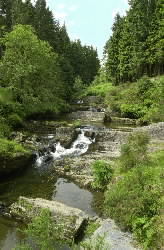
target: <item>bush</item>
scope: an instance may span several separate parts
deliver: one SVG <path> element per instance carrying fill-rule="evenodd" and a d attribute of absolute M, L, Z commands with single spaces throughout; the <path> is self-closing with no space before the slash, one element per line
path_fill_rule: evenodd
<path fill-rule="evenodd" d="M 17 114 L 13 113 L 14 114 L 10 114 L 8 117 L 8 122 L 11 126 L 15 128 L 22 127 L 23 123 L 23 121 L 21 117 Z"/>
<path fill-rule="evenodd" d="M 27 150 L 23 148 L 23 146 L 19 144 L 14 141 L 10 141 L 6 139 L 1 138 L 0 141 L 0 156 L 4 158 L 4 157 L 8 158 L 9 157 L 13 157 L 17 154 L 23 153 L 27 153 L 28 152 Z"/>
<path fill-rule="evenodd" d="M 119 163 L 120 169 L 122 172 L 126 172 L 130 169 L 135 167 L 148 161 L 147 148 L 148 148 L 149 138 L 147 134 L 141 132 L 138 132 L 131 134 L 128 139 L 127 143 L 122 146 L 121 151 L 121 155 L 119 159 Z"/>
<path fill-rule="evenodd" d="M 112 111 L 113 112 L 122 117 L 138 119 L 141 124 L 145 124 L 154 121 L 164 121 L 164 111 L 163 107 L 164 103 L 164 76 L 160 76 L 156 78 L 150 78 L 144 77 L 136 82 L 129 84 L 123 84 L 119 86 L 113 87 L 106 96 L 106 102 L 109 106 Z"/>
<path fill-rule="evenodd" d="M 147 152 L 147 147 L 149 139 L 148 136 L 141 133 L 131 134 L 128 140 L 128 143 L 122 147 L 122 153 L 119 159 L 119 168 L 114 172 L 123 172 L 124 174 L 119 178 L 114 180 L 109 184 L 107 192 L 105 194 L 105 205 L 107 214 L 118 222 L 124 229 L 132 231 L 140 242 L 143 244 L 145 250 L 150 249 L 161 249 L 164 230 L 163 225 L 162 209 L 164 206 L 163 191 L 164 187 L 164 183 L 162 179 L 163 174 L 164 156 L 164 151 L 156 153 L 150 156 Z"/>
<path fill-rule="evenodd" d="M 48 209 L 44 209 L 39 216 L 35 217 L 30 224 L 29 223 L 27 229 L 23 231 L 26 237 L 31 239 L 31 242 L 23 242 L 15 248 L 15 250 L 19 250 L 24 249 L 24 250 L 33 249 L 39 249 L 43 250 L 47 249 L 50 250 L 59 249 L 61 244 L 58 240 L 61 236 L 63 233 L 63 227 L 61 226 L 56 226 L 54 222 L 52 220 L 50 211 Z M 63 239 L 64 241 L 64 236 Z"/>
<path fill-rule="evenodd" d="M 11 129 L 6 122 L 5 119 L 0 119 L 0 138 L 7 137 L 8 137 L 11 131 Z"/>
<path fill-rule="evenodd" d="M 107 185 L 110 181 L 112 177 L 113 170 L 109 164 L 105 161 L 101 160 L 98 160 L 94 162 L 91 167 L 92 169 L 92 171 L 94 179 L 93 185 L 92 183 L 93 188 L 98 189 L 105 189 Z"/>
<path fill-rule="evenodd" d="M 106 82 L 105 83 L 103 82 L 101 83 L 93 84 L 88 87 L 84 92 L 82 95 L 85 96 L 93 96 L 91 95 L 105 97 L 106 93 L 111 90 L 113 89 L 112 83 Z"/>
<path fill-rule="evenodd" d="M 158 222 L 161 215 L 161 210 L 164 204 L 162 204 L 162 191 L 164 187 L 162 181 L 161 177 L 162 171 L 162 166 L 157 166 L 155 165 L 151 166 L 145 165 L 131 170 L 119 181 L 110 186 L 108 190 L 105 195 L 105 201 L 107 212 L 110 216 L 116 220 L 125 229 L 131 230 L 136 236 L 139 241 L 144 245 L 144 249 L 151 249 L 150 246 L 156 245 L 160 234 L 162 236 L 162 229 L 158 229 Z"/>

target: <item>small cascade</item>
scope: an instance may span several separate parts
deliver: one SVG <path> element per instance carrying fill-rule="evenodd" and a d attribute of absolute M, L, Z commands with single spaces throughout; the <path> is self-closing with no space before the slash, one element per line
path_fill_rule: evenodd
<path fill-rule="evenodd" d="M 85 135 L 86 130 L 84 129 L 80 129 L 80 133 L 77 138 L 72 144 L 70 148 L 66 148 L 61 145 L 60 142 L 59 142 L 47 147 L 47 149 L 41 154 L 37 153 L 36 156 L 36 166 L 38 167 L 45 164 L 51 160 L 59 160 L 67 156 L 73 157 L 74 156 L 78 156 L 83 154 L 87 152 L 90 144 L 92 144 L 95 140 Z M 52 149 L 53 147 L 53 151 Z"/>

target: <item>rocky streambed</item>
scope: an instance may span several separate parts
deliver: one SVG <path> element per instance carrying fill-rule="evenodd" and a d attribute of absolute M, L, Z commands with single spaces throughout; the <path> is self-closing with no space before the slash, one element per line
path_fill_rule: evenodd
<path fill-rule="evenodd" d="M 114 250 L 123 249 L 137 249 L 132 242 L 131 235 L 122 233 L 112 220 L 105 220 L 95 217 L 101 214 L 99 209 L 97 209 L 97 204 L 101 203 L 102 194 L 90 190 L 93 179 L 90 166 L 94 160 L 102 159 L 112 163 L 113 159 L 120 155 L 121 144 L 125 143 L 129 134 L 139 130 L 145 131 L 150 135 L 151 139 L 150 149 L 151 151 L 163 144 L 164 134 L 164 123 L 154 124 L 142 128 L 130 127 L 126 124 L 117 126 L 104 125 L 104 112 L 100 111 L 101 115 L 97 116 L 96 111 L 92 111 L 92 122 L 86 119 L 88 113 L 81 116 L 81 122 L 80 126 L 70 126 L 72 121 L 67 122 L 68 126 L 64 123 L 51 122 L 43 123 L 39 126 L 39 132 L 28 136 L 22 133 L 18 133 L 13 136 L 16 140 L 34 150 L 35 164 L 30 164 L 28 168 L 20 175 L 8 179 L 0 183 L 0 200 L 7 205 L 11 205 L 9 215 L 13 215 L 12 219 L 0 216 L 0 245 L 1 249 L 12 249 L 13 245 L 22 238 L 20 234 L 16 232 L 16 228 L 21 227 L 21 223 L 14 220 L 15 216 L 21 218 L 23 212 L 23 220 L 27 217 L 28 213 L 24 204 L 31 203 L 33 208 L 37 207 L 37 209 L 43 207 L 51 208 L 53 214 L 60 218 L 57 213 L 62 214 L 62 211 L 78 211 L 73 224 L 71 212 L 70 213 L 71 220 L 69 228 L 73 226 L 71 238 L 74 238 L 84 222 L 97 219 L 101 222 L 101 226 L 97 233 L 101 235 L 106 231 L 106 240 L 111 244 L 110 248 Z M 1 215 L 5 213 L 4 205 L 0 205 L 0 211 Z M 33 128 L 38 124 L 34 121 Z M 96 122 L 96 115 L 98 119 Z"/>

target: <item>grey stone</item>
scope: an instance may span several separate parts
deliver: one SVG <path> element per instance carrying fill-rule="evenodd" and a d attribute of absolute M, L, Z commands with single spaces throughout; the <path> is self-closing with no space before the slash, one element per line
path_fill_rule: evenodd
<path fill-rule="evenodd" d="M 141 248 L 137 247 L 136 242 L 134 242 L 131 234 L 129 233 L 122 232 L 116 225 L 114 221 L 110 219 L 106 219 L 102 224 L 94 233 L 94 234 L 91 239 L 92 243 L 94 240 L 95 242 L 98 237 L 99 236 L 104 237 L 104 245 L 101 250 L 105 249 L 116 250 L 138 250 Z"/>
<path fill-rule="evenodd" d="M 64 237 L 69 240 L 73 240 L 80 233 L 88 219 L 88 215 L 85 214 L 82 210 L 68 206 L 60 202 L 55 201 L 51 201 L 39 198 L 34 199 L 30 199 L 25 197 L 20 197 L 18 201 L 18 202 L 12 204 L 10 208 L 10 214 L 18 219 L 20 219 L 25 222 L 29 222 L 33 218 L 39 215 L 40 213 L 43 209 L 47 209 L 50 211 L 52 219 L 55 223 L 58 227 L 58 225 L 63 225 Z"/>

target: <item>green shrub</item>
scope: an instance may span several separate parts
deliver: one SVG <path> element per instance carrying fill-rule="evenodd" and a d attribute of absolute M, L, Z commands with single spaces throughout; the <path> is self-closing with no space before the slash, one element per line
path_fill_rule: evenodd
<path fill-rule="evenodd" d="M 73 246 L 72 250 L 78 250 L 82 249 L 87 250 L 109 250 L 111 249 L 109 244 L 105 241 L 105 235 L 103 236 L 97 235 L 97 237 L 89 239 L 88 239 L 80 244 L 81 245 L 75 246 Z"/>
<path fill-rule="evenodd" d="M 104 83 L 103 81 L 102 83 L 98 83 L 90 85 L 84 92 L 82 95 L 83 96 L 91 96 L 93 95 L 105 97 L 105 96 L 109 91 L 113 89 L 112 83 L 106 82 Z"/>
<path fill-rule="evenodd" d="M 31 242 L 21 242 L 21 244 L 16 247 L 15 250 L 19 250 L 24 249 L 24 250 L 33 249 L 39 249 L 43 250 L 47 249 L 50 250 L 59 249 L 61 244 L 59 241 L 59 237 L 60 239 L 63 234 L 63 230 L 64 231 L 62 226 L 56 226 L 52 219 L 50 211 L 48 209 L 44 209 L 39 216 L 35 217 L 29 225 L 28 223 L 27 229 L 23 231 L 26 237 L 31 239 Z M 64 236 L 63 239 L 64 241 Z"/>
<path fill-rule="evenodd" d="M 94 179 L 93 185 L 92 183 L 93 188 L 98 189 L 105 189 L 107 185 L 110 181 L 112 177 L 113 170 L 109 163 L 105 161 L 101 160 L 98 160 L 92 163 L 91 167 Z"/>
<path fill-rule="evenodd" d="M 23 146 L 19 144 L 14 141 L 10 141 L 6 139 L 0 138 L 0 156 L 2 157 L 6 157 L 6 158 L 10 157 L 14 157 L 17 154 L 23 153 L 27 153 L 28 151 L 24 148 L 23 147 Z"/>
<path fill-rule="evenodd" d="M 162 229 L 158 229 L 158 222 L 161 215 L 163 205 L 162 202 L 162 191 L 164 187 L 161 177 L 162 175 L 162 167 L 155 164 L 151 166 L 146 165 L 138 167 L 131 170 L 122 178 L 117 182 L 111 185 L 105 195 L 105 201 L 107 214 L 113 218 L 125 229 L 131 230 L 136 236 L 139 241 L 144 245 L 144 249 L 151 249 L 152 246 L 157 245 L 158 239 L 161 234 L 162 236 Z"/>
<path fill-rule="evenodd" d="M 163 107 L 164 103 L 164 76 L 160 76 L 155 78 L 150 78 L 144 77 L 136 82 L 129 84 L 121 84 L 120 86 L 116 86 L 107 93 L 105 101 L 114 114 L 116 112 L 118 116 L 130 118 L 139 119 L 140 124 L 149 123 L 153 121 L 164 121 L 164 111 Z"/>
<path fill-rule="evenodd" d="M 138 132 L 131 134 L 128 139 L 127 143 L 122 145 L 121 151 L 121 155 L 119 159 L 119 163 L 120 169 L 122 172 L 126 172 L 130 169 L 135 167 L 148 161 L 147 148 L 148 148 L 149 138 L 147 134 L 141 132 Z"/>
<path fill-rule="evenodd" d="M 76 128 L 81 126 L 82 124 L 83 123 L 79 120 L 77 120 L 73 122 L 73 127 Z"/>
<path fill-rule="evenodd" d="M 15 128 L 20 127 L 23 125 L 23 120 L 22 119 L 18 114 L 14 113 L 12 115 L 11 113 L 8 117 L 8 122 L 11 126 Z"/>
<path fill-rule="evenodd" d="M 85 230 L 85 237 L 90 237 L 100 226 L 100 224 L 96 222 L 92 222 L 88 224 Z"/>
<path fill-rule="evenodd" d="M 117 174 L 123 172 L 124 174 L 120 176 L 117 180 L 115 179 L 109 184 L 107 192 L 105 194 L 105 205 L 107 214 L 118 222 L 124 229 L 132 231 L 140 242 L 143 244 L 145 250 L 150 249 L 161 249 L 163 240 L 162 239 L 164 231 L 163 223 L 164 219 L 162 213 L 162 209 L 164 206 L 164 198 L 163 193 L 164 187 L 164 183 L 162 179 L 163 174 L 164 156 L 164 151 L 157 152 L 150 155 L 147 152 L 147 147 L 149 140 L 148 136 L 142 133 L 137 133 L 130 136 L 127 144 L 123 145 L 122 150 L 122 154 L 116 164 L 119 163 L 119 167 L 115 171 Z"/>
<path fill-rule="evenodd" d="M 4 120 L 6 119 L 0 119 L 0 138 L 7 137 L 10 135 L 11 129 L 8 125 L 6 121 Z"/>

